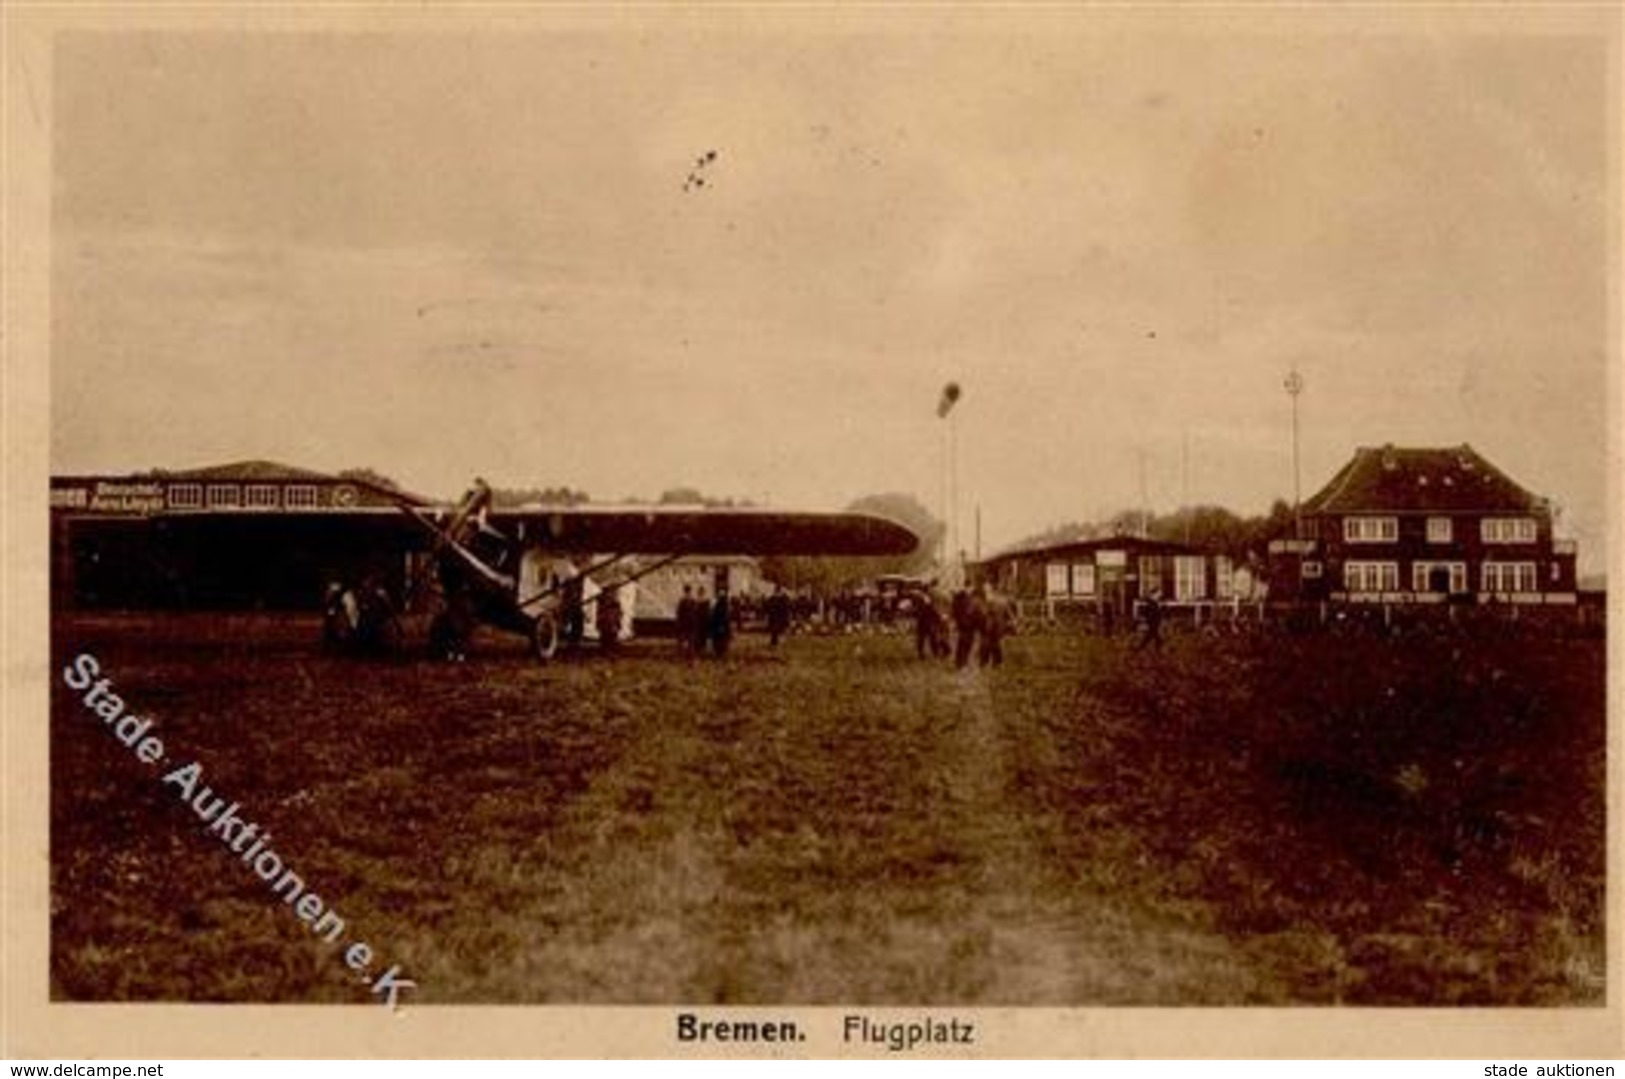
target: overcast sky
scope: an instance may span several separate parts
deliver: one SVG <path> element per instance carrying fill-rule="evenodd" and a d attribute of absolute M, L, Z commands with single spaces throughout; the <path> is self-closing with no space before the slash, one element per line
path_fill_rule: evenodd
<path fill-rule="evenodd" d="M 76 34 L 59 39 L 54 83 L 53 470 L 122 471 L 264 457 L 323 470 L 369 465 L 426 494 L 454 495 L 476 473 L 502 485 L 571 485 L 611 500 L 682 485 L 789 506 L 832 509 L 866 493 L 904 489 L 940 506 L 943 438 L 933 407 L 944 381 L 959 381 L 959 502 L 967 546 L 978 503 L 988 550 L 1050 525 L 1140 503 L 1165 511 L 1188 499 L 1255 513 L 1293 492 L 1286 372 L 1300 369 L 1305 498 L 1361 444 L 1474 445 L 1526 486 L 1555 499 L 1595 565 L 1605 527 L 1607 286 L 1607 58 L 1597 39 L 1545 36 L 1221 35 L 998 29 L 935 35 L 926 15 L 904 32 L 726 32 L 715 18 L 686 30 L 452 34 Z"/>

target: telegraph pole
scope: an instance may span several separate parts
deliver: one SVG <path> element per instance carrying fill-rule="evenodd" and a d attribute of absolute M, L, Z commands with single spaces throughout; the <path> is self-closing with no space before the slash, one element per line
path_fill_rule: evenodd
<path fill-rule="evenodd" d="M 1140 511 L 1140 538 L 1149 538 L 1150 510 L 1146 474 L 1146 451 L 1141 446 L 1137 452 Z"/>
<path fill-rule="evenodd" d="M 949 511 L 950 557 L 954 560 L 956 581 L 963 568 L 961 538 L 959 532 L 958 494 L 957 439 L 957 412 L 947 416 L 949 428 L 949 486 L 950 500 Z"/>
<path fill-rule="evenodd" d="M 1192 520 L 1192 509 L 1190 501 L 1188 440 L 1188 431 L 1182 432 L 1181 451 L 1181 511 L 1184 517 L 1184 541 L 1188 544 L 1191 538 Z"/>
<path fill-rule="evenodd" d="M 1304 381 L 1294 365 L 1283 384 L 1291 403 L 1291 435 L 1292 439 L 1293 485 L 1294 540 L 1301 538 L 1301 485 L 1300 472 L 1298 399 L 1304 389 Z"/>

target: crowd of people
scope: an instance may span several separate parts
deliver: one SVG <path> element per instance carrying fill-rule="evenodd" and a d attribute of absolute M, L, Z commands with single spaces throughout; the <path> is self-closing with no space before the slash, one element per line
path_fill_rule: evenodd
<path fill-rule="evenodd" d="M 792 595 L 780 586 L 765 596 L 733 596 L 724 588 L 711 597 L 703 586 L 685 585 L 675 610 L 675 641 L 680 654 L 693 658 L 705 656 L 726 657 L 733 636 L 747 625 L 765 627 L 770 647 L 776 649 L 793 630 L 820 626 L 852 629 L 862 625 L 884 626 L 912 618 L 919 657 L 952 660 L 956 667 L 1001 665 L 1004 660 L 1004 640 L 1016 630 L 1016 611 L 1010 599 L 986 584 L 957 590 L 950 596 L 933 586 L 882 598 L 850 592 L 821 602 L 804 595 Z"/>
<path fill-rule="evenodd" d="M 1015 608 L 1010 599 L 984 582 L 975 588 L 961 588 L 948 597 L 933 586 L 914 591 L 906 597 L 914 621 L 916 652 L 920 659 L 947 659 L 951 653 L 955 668 L 964 669 L 974 662 L 981 666 L 1001 666 L 1004 660 L 1003 641 L 1016 630 Z"/>
<path fill-rule="evenodd" d="M 734 633 L 735 619 L 729 593 L 726 589 L 719 589 L 714 600 L 707 597 L 705 588 L 685 585 L 676 609 L 676 641 L 680 651 L 693 659 L 711 652 L 720 659 L 726 656 Z"/>
<path fill-rule="evenodd" d="M 1017 608 L 1012 599 L 986 582 L 948 592 L 932 581 L 882 595 L 852 592 L 821 599 L 775 587 L 770 593 L 733 595 L 725 587 L 708 596 L 705 586 L 684 585 L 675 612 L 675 643 L 681 656 L 726 658 L 735 637 L 746 629 L 765 630 L 772 650 L 795 632 L 889 632 L 912 627 L 918 658 L 952 662 L 955 668 L 1002 666 L 1005 658 L 1005 640 L 1017 631 Z M 617 590 L 610 587 L 596 597 L 594 620 L 601 646 L 616 648 L 623 623 L 623 608 Z M 1135 603 L 1136 648 L 1161 647 L 1162 605 L 1154 593 Z M 565 640 L 579 640 L 586 613 L 579 604 L 570 604 L 563 628 Z"/>

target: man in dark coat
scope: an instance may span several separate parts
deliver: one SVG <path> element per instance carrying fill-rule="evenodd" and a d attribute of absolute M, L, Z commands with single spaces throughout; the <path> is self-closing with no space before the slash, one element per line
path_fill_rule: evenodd
<path fill-rule="evenodd" d="M 1011 601 L 1005 596 L 992 590 L 987 584 L 982 585 L 982 600 L 984 607 L 980 661 L 984 666 L 1001 666 L 1003 661 L 1002 640 L 1015 630 L 1015 612 Z"/>
<path fill-rule="evenodd" d="M 694 600 L 691 587 L 684 584 L 681 598 L 677 604 L 675 632 L 678 651 L 685 653 L 691 651 L 694 634 L 693 625 L 695 617 Z"/>
<path fill-rule="evenodd" d="M 610 588 L 603 591 L 597 596 L 595 606 L 595 622 L 601 648 L 608 650 L 614 650 L 618 644 L 623 618 L 623 609 L 616 588 Z"/>
<path fill-rule="evenodd" d="M 943 613 L 937 605 L 936 598 L 931 590 L 922 588 L 911 593 L 909 599 L 914 620 L 917 658 L 942 658 L 946 651 L 944 642 L 946 635 Z"/>
<path fill-rule="evenodd" d="M 969 664 L 985 617 L 985 606 L 978 595 L 962 587 L 954 593 L 952 604 L 952 614 L 955 630 L 955 666 L 962 669 Z"/>
<path fill-rule="evenodd" d="M 704 655 L 711 638 L 712 603 L 706 598 L 705 588 L 701 586 L 696 589 L 692 607 L 692 617 L 689 629 L 689 651 L 696 657 Z"/>
<path fill-rule="evenodd" d="M 726 590 L 719 590 L 715 602 L 712 606 L 710 614 L 710 640 L 715 654 L 719 659 L 726 657 L 733 631 L 730 596 Z"/>
<path fill-rule="evenodd" d="M 584 577 L 571 566 L 572 575 L 564 583 L 562 588 L 564 619 L 564 639 L 572 645 L 580 645 L 585 635 Z"/>
<path fill-rule="evenodd" d="M 1151 591 L 1142 602 L 1141 609 L 1142 635 L 1135 648 L 1139 650 L 1154 645 L 1160 649 L 1162 642 L 1160 631 L 1162 611 L 1159 595 L 1156 591 Z"/>
<path fill-rule="evenodd" d="M 788 631 L 791 621 L 791 601 L 781 586 L 766 600 L 766 618 L 771 647 L 776 648 L 780 640 Z"/>

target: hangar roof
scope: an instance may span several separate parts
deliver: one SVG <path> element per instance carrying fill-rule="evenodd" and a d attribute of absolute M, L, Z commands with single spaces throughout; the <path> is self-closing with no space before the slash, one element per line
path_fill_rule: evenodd
<path fill-rule="evenodd" d="M 339 477 L 276 462 L 254 459 L 190 469 L 158 470 L 158 474 L 166 477 L 212 481 L 263 482 L 341 482 Z"/>

